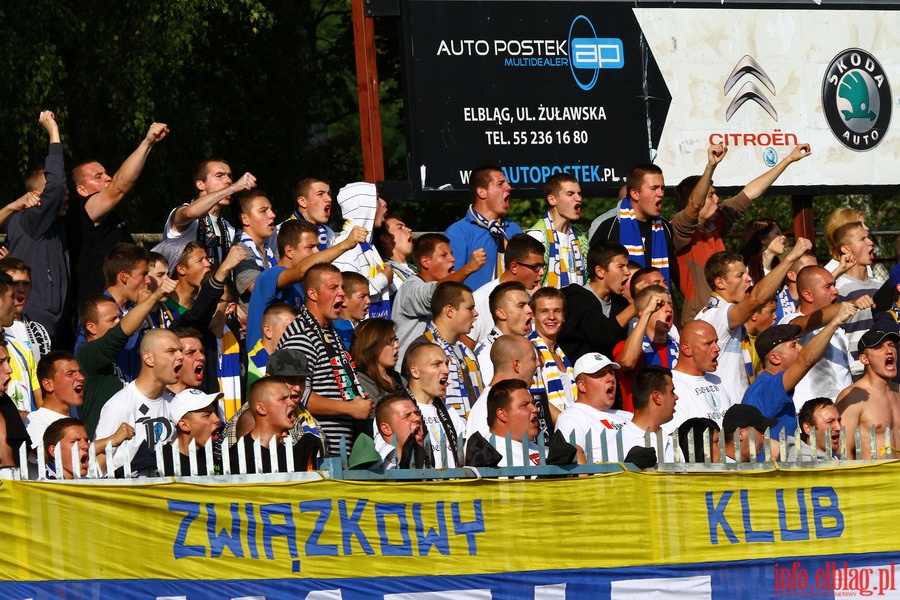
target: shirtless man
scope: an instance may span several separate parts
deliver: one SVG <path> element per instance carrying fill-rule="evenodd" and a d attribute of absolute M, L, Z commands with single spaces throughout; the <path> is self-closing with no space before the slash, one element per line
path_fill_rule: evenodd
<path fill-rule="evenodd" d="M 843 390 L 838 396 L 835 403 L 841 415 L 841 420 L 846 430 L 847 458 L 856 459 L 856 447 L 855 430 L 860 427 L 860 458 L 865 459 L 884 458 L 886 446 L 900 447 L 900 432 L 897 427 L 900 423 L 900 393 L 891 385 L 891 381 L 897 374 L 897 343 L 900 339 L 900 334 L 872 329 L 863 335 L 858 345 L 860 362 L 864 365 L 863 376 L 857 382 Z M 871 456 L 869 435 L 871 426 L 875 426 L 877 455 Z M 891 441 L 885 441 L 884 427 L 892 427 Z"/>

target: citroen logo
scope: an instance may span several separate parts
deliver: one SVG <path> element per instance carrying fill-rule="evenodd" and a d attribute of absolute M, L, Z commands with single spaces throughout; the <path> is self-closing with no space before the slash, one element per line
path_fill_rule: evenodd
<path fill-rule="evenodd" d="M 731 101 L 726 112 L 726 121 L 730 121 L 733 115 L 748 101 L 754 101 L 766 111 L 773 119 L 777 122 L 777 112 L 772 104 L 757 85 L 752 81 L 745 81 L 738 90 L 737 94 Z M 775 96 L 776 90 L 774 84 L 756 60 L 749 55 L 745 55 L 735 66 L 726 81 L 724 87 L 724 92 L 726 96 L 745 75 L 752 75 Z"/>

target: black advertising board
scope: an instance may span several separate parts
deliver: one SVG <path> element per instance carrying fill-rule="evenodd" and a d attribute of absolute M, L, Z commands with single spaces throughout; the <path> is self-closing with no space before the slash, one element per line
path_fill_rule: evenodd
<path fill-rule="evenodd" d="M 586 196 L 614 196 L 632 166 L 652 161 L 661 167 L 669 184 L 702 172 L 710 144 L 727 144 L 729 157 L 716 170 L 716 187 L 735 190 L 782 162 L 798 144 L 810 144 L 812 157 L 778 177 L 778 191 L 800 193 L 893 191 L 900 181 L 895 159 L 900 153 L 900 136 L 895 135 L 900 75 L 900 4 L 895 2 L 837 3 L 826 0 L 801 2 L 721 2 L 527 1 L 405 0 L 401 10 L 405 36 L 409 186 L 418 198 L 447 198 L 464 193 L 471 168 L 496 163 L 521 196 L 533 196 L 549 175 L 564 170 L 578 179 Z"/>
<path fill-rule="evenodd" d="M 409 175 L 415 193 L 467 189 L 469 171 L 482 164 L 499 164 L 515 189 L 539 188 L 550 174 L 564 170 L 578 178 L 587 194 L 619 189 L 630 166 L 652 160 L 669 104 L 669 95 L 652 55 L 642 41 L 640 28 L 628 4 L 573 2 L 488 2 L 408 0 L 405 7 L 410 154 Z"/>

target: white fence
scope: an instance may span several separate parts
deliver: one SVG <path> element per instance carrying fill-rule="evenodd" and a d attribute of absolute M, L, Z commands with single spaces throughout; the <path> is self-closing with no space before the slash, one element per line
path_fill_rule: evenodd
<path fill-rule="evenodd" d="M 621 430 L 600 440 L 600 455 L 595 457 L 590 430 L 585 439 L 586 464 L 550 465 L 546 463 L 548 450 L 540 435 L 537 444 L 538 466 L 533 466 L 528 443 L 521 444 L 523 467 L 465 467 L 440 469 L 350 469 L 348 460 L 350 452 L 342 439 L 340 456 L 323 459 L 319 471 L 295 471 L 292 439 L 289 435 L 283 442 L 270 441 L 267 448 L 271 459 L 271 473 L 263 473 L 262 446 L 258 438 L 253 443 L 253 462 L 249 466 L 245 444 L 223 445 L 221 461 L 215 460 L 211 443 L 199 449 L 192 440 L 187 455 L 189 470 L 182 472 L 181 456 L 176 447 L 170 447 L 172 476 L 165 476 L 164 443 L 155 446 L 155 467 L 135 472 L 128 446 L 116 450 L 109 444 L 105 450 L 106 457 L 115 458 L 118 451 L 124 459 L 123 476 L 116 477 L 113 468 L 106 471 L 92 444 L 88 446 L 87 475 L 83 476 L 78 468 L 70 470 L 73 480 L 100 482 L 131 482 L 177 478 L 221 483 L 301 480 L 322 478 L 394 480 L 499 477 L 536 477 L 585 475 L 637 469 L 634 465 L 609 459 L 625 456 Z M 644 446 L 655 448 L 659 460 L 655 470 L 670 472 L 737 471 L 792 467 L 813 468 L 894 459 L 894 449 L 889 441 L 878 453 L 877 439 L 892 440 L 890 427 L 878 434 L 873 426 L 869 431 L 867 448 L 863 448 L 861 430 L 854 430 L 854 457 L 848 457 L 846 431 L 841 430 L 838 452 L 834 453 L 829 442 L 822 451 L 815 450 L 816 430 L 812 429 L 808 437 L 813 446 L 802 442 L 799 427 L 790 438 L 783 429 L 775 440 L 767 429 L 761 439 L 761 453 L 751 452 L 751 460 L 742 460 L 740 450 L 727 457 L 725 435 L 719 435 L 716 461 L 710 430 L 704 431 L 700 441 L 702 450 L 698 457 L 692 430 L 687 437 L 687 455 L 680 448 L 677 438 L 672 440 L 675 461 L 666 461 L 664 450 L 666 442 L 663 432 L 645 433 Z M 0 479 L 27 479 L 43 481 L 63 481 L 65 477 L 62 461 L 56 461 L 49 470 L 41 447 L 30 453 L 24 445 L 19 450 L 20 467 L 0 469 Z M 207 466 L 219 465 L 221 473 L 209 474 L 199 472 L 201 452 Z M 71 465 L 81 466 L 81 453 L 74 443 L 70 450 Z M 459 439 L 456 463 L 464 466 L 464 438 Z M 512 457 L 514 450 L 511 437 L 498 441 L 505 445 L 506 455 Z M 749 448 L 756 449 L 760 440 L 752 429 L 749 434 Z M 443 439 L 440 451 L 446 465 L 451 452 Z M 284 443 L 286 460 L 281 465 L 277 445 Z M 58 443 L 53 454 L 60 457 L 65 450 Z M 736 430 L 733 448 L 740 448 L 741 444 Z M 233 461 L 238 468 L 232 470 Z"/>

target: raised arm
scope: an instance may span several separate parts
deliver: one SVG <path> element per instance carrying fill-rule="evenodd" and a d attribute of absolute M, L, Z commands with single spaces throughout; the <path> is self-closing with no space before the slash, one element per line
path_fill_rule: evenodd
<path fill-rule="evenodd" d="M 698 182 L 692 191 L 687 204 L 684 210 L 686 215 L 693 221 L 697 220 L 706 202 L 715 169 L 722 160 L 727 152 L 727 146 L 721 145 L 711 145 L 707 150 L 708 161 L 703 174 Z"/>
<path fill-rule="evenodd" d="M 248 172 L 227 188 L 206 194 L 196 199 L 189 204 L 181 207 L 176 210 L 173 220 L 173 228 L 178 232 L 184 231 L 190 223 L 207 215 L 211 209 L 223 199 L 241 191 L 252 189 L 256 187 L 256 177 Z"/>
<path fill-rule="evenodd" d="M 112 211 L 127 193 L 132 189 L 144 167 L 147 158 L 152 148 L 166 137 L 170 131 L 165 123 L 152 123 L 144 139 L 130 156 L 121 165 L 106 188 L 90 197 L 85 204 L 85 210 L 90 219 L 96 224 Z"/>
<path fill-rule="evenodd" d="M 811 155 L 811 149 L 809 144 L 800 144 L 793 149 L 790 154 L 768 171 L 750 182 L 741 190 L 752 200 L 754 200 L 766 192 L 766 191 L 786 169 L 789 165 Z"/>
<path fill-rule="evenodd" d="M 469 260 L 461 269 L 453 271 L 443 278 L 439 282 L 452 281 L 462 283 L 467 277 L 476 272 L 486 263 L 487 259 L 486 253 L 482 247 L 473 251 Z"/>
<path fill-rule="evenodd" d="M 59 129 L 53 111 L 41 111 L 38 121 L 47 132 L 49 140 L 48 154 L 44 163 L 44 174 L 46 181 L 37 203 L 33 205 L 30 200 L 21 206 L 21 210 L 34 207 L 34 210 L 27 210 L 16 218 L 17 225 L 33 239 L 40 239 L 50 228 L 56 219 L 67 193 L 64 166 L 63 150 L 60 141 Z"/>
<path fill-rule="evenodd" d="M 753 288 L 748 297 L 730 309 L 728 314 L 729 328 L 733 329 L 747 322 L 756 310 L 762 305 L 772 299 L 783 284 L 785 278 L 793 263 L 803 254 L 812 248 L 811 242 L 805 238 L 797 238 L 796 244 L 786 257 L 759 282 Z"/>
<path fill-rule="evenodd" d="M 128 336 L 133 335 L 141 326 L 141 325 L 150 313 L 164 297 L 170 294 L 175 288 L 176 282 L 164 276 L 157 289 L 152 292 L 146 292 L 146 296 L 131 309 L 120 321 L 120 326 L 123 332 Z"/>
<path fill-rule="evenodd" d="M 801 326 L 803 336 L 804 335 L 821 327 L 833 319 L 837 314 L 841 308 L 841 303 L 834 303 L 816 311 L 809 315 L 802 316 L 790 321 L 790 324 Z M 859 310 L 863 310 L 869 308 L 873 308 L 875 303 L 870 296 L 864 295 L 850 302 Z"/>
<path fill-rule="evenodd" d="M 662 308 L 666 303 L 666 296 L 662 294 L 654 294 L 649 300 L 645 308 L 641 313 L 635 326 L 629 334 L 621 353 L 616 360 L 624 371 L 629 371 L 638 367 L 643 356 L 642 349 L 643 341 L 649 320 L 651 316 Z"/>
<path fill-rule="evenodd" d="M 26 192 L 24 195 L 6 205 L 0 209 L 0 225 L 4 224 L 15 214 L 21 211 L 41 205 L 40 196 L 35 192 Z"/>
<path fill-rule="evenodd" d="M 364 228 L 354 225 L 349 235 L 337 243 L 330 247 L 304 258 L 298 265 L 288 268 L 279 275 L 276 286 L 280 289 L 301 281 L 307 270 L 315 264 L 324 263 L 330 263 L 347 251 L 351 249 L 361 242 L 366 240 L 368 233 Z"/>
<path fill-rule="evenodd" d="M 822 357 L 827 349 L 831 339 L 838 328 L 849 320 L 858 310 L 853 303 L 845 302 L 840 304 L 838 312 L 801 350 L 796 361 L 785 372 L 783 376 L 783 384 L 786 392 L 791 392 L 806 374 Z"/>

